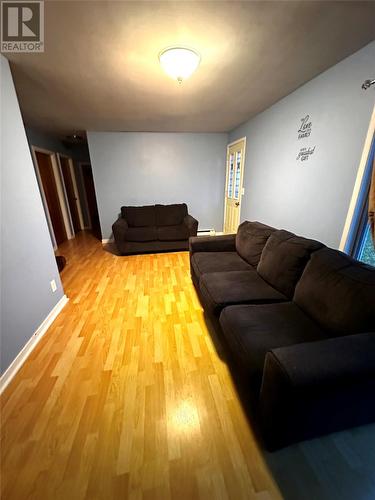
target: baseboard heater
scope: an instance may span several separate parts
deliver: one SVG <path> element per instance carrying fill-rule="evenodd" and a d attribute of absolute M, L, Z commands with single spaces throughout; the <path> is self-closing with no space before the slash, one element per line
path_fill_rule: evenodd
<path fill-rule="evenodd" d="M 197 232 L 197 236 L 212 236 L 224 234 L 221 232 L 215 231 L 215 229 L 211 228 L 213 229 L 206 229 L 198 230 Z"/>

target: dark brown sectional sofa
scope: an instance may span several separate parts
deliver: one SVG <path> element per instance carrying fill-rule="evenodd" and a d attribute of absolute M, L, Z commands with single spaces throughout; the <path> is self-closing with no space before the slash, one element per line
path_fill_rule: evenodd
<path fill-rule="evenodd" d="M 121 207 L 121 214 L 117 221 L 112 226 L 113 233 L 116 245 L 121 255 L 126 255 L 142 253 L 149 253 L 170 251 L 187 250 L 189 245 L 189 237 L 197 235 L 198 221 L 188 214 L 187 204 L 183 204 L 161 205 L 156 205 L 136 207 L 132 206 L 125 206 Z"/>
<path fill-rule="evenodd" d="M 247 388 L 267 447 L 271 450 L 285 446 L 291 443 L 323 434 L 375 421 L 375 268 L 363 264 L 340 252 L 326 247 L 320 242 L 300 237 L 284 230 L 278 230 L 260 223 L 246 221 L 240 225 L 237 235 L 190 238 L 191 275 L 204 309 L 213 321 L 216 331 Z"/>

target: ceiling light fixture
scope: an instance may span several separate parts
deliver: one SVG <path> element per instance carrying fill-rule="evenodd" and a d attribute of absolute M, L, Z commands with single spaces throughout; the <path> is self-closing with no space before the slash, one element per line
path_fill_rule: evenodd
<path fill-rule="evenodd" d="M 166 73 L 181 84 L 183 80 L 191 76 L 198 67 L 201 59 L 199 53 L 192 49 L 184 47 L 168 47 L 159 53 L 159 62 Z"/>

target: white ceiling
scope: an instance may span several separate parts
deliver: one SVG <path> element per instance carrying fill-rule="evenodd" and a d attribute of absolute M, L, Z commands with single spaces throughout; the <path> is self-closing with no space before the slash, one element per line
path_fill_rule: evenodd
<path fill-rule="evenodd" d="M 307 81 L 368 43 L 375 38 L 375 2 L 347 1 L 276 1 L 196 1 L 161 2 L 97 1 L 45 1 L 45 52 L 41 54 L 5 54 L 10 61 L 26 125 L 62 135 L 77 130 L 128 131 L 227 131 L 263 110 Z M 178 44 L 187 45 L 199 50 L 202 57 L 201 65 L 195 74 L 180 86 L 163 72 L 158 62 L 158 53 L 165 47 Z M 363 79 L 374 76 L 369 67 L 369 74 L 363 75 Z"/>

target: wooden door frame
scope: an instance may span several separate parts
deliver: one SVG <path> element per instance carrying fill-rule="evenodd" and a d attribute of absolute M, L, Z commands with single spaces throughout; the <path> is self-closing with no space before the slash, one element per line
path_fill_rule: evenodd
<path fill-rule="evenodd" d="M 47 202 L 39 169 L 36 152 L 39 152 L 48 155 L 50 158 L 57 190 L 61 212 L 66 233 L 68 239 L 74 238 L 74 230 L 71 223 L 70 212 L 66 196 L 65 187 L 62 176 L 60 164 L 57 157 L 57 153 L 37 146 L 31 145 L 31 151 L 38 183 L 46 216 L 47 223 L 51 234 L 53 247 L 55 251 L 57 248 L 56 240 Z"/>
<path fill-rule="evenodd" d="M 91 164 L 89 161 L 81 161 L 83 162 L 78 162 L 79 172 L 81 178 L 83 189 L 83 199 L 88 219 L 88 226 L 85 226 L 85 230 L 86 229 L 92 230 L 92 223 L 90 211 L 88 203 L 86 189 L 83 176 L 83 165 L 89 165 L 92 169 Z"/>
<path fill-rule="evenodd" d="M 61 158 L 64 158 L 68 160 L 70 173 L 72 180 L 73 188 L 76 201 L 78 215 L 80 228 L 82 230 L 85 228 L 84 225 L 83 215 L 81 205 L 81 201 L 77 185 L 75 172 L 74 168 L 73 159 L 69 156 L 61 153 L 57 153 L 58 161 L 64 187 L 64 191 L 67 202 L 68 200 L 66 189 L 61 163 Z M 74 233 L 74 226 L 72 218 L 70 211 L 69 203 L 68 202 L 70 220 L 71 226 Z"/>
<path fill-rule="evenodd" d="M 229 149 L 230 147 L 242 141 L 244 142 L 243 161 L 243 165 L 241 173 L 240 187 L 239 198 L 240 203 L 239 208 L 239 220 L 241 213 L 242 206 L 243 186 L 243 182 L 245 165 L 246 147 L 246 136 L 238 139 L 228 144 L 227 143 L 226 158 L 225 166 L 226 172 L 225 178 L 224 195 L 224 204 L 223 227 L 223 234 L 225 229 L 225 220 L 227 204 L 227 196 L 226 196 L 228 177 L 228 171 Z"/>

